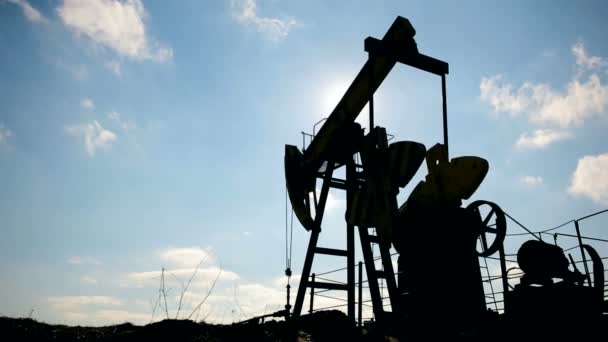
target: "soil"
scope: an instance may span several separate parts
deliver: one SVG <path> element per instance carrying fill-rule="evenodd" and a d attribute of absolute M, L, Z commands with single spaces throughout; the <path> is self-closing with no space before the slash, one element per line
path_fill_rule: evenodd
<path fill-rule="evenodd" d="M 227 325 L 218 325 L 186 320 L 166 320 L 142 326 L 127 323 L 102 327 L 92 327 L 52 325 L 26 318 L 0 317 L 0 330 L 2 334 L 2 341 L 76 341 L 80 342 L 95 341 L 211 341 L 215 342 L 232 341 L 289 341 L 293 342 L 354 341 L 398 341 L 398 339 L 381 334 L 372 327 L 359 328 L 341 311 L 321 311 L 310 315 L 306 315 L 286 321 L 276 321 L 240 323 Z M 608 324 L 608 315 L 592 318 L 572 314 L 561 317 L 523 317 L 507 319 L 503 317 L 493 316 L 483 322 L 483 330 L 473 335 L 448 335 L 437 325 L 427 325 L 415 330 L 422 332 L 423 338 L 412 338 L 403 337 L 402 340 L 432 341 L 436 340 L 459 341 L 491 341 L 496 342 L 525 340 L 530 341 L 565 340 L 606 340 L 605 328 Z M 411 327 L 407 327 L 402 322 L 394 325 L 402 330 L 410 331 Z"/>
<path fill-rule="evenodd" d="M 351 322 L 344 313 L 337 311 L 323 311 L 293 319 L 288 322 L 271 320 L 264 323 L 250 323 L 223 325 L 210 324 L 185 320 L 164 320 L 143 326 L 139 326 L 128 323 L 102 327 L 91 327 L 56 325 L 52 325 L 27 318 L 18 318 L 0 317 L 0 330 L 5 337 L 2 341 L 148 341 L 152 340 L 177 341 L 288 341 L 367 341 L 378 340 L 370 334 L 363 334 L 364 330 L 357 328 L 355 322 Z"/>

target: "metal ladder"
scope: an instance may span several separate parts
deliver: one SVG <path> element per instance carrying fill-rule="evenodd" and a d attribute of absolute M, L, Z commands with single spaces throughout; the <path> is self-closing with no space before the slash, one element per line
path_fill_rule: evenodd
<path fill-rule="evenodd" d="M 330 187 L 341 187 L 340 183 L 336 179 L 332 178 L 333 172 L 336 165 L 333 161 L 329 161 L 326 168 L 323 173 L 323 183 L 319 201 L 316 206 L 315 226 L 312 230 L 303 267 L 302 274 L 294 306 L 293 316 L 300 316 L 302 310 L 306 288 L 316 289 L 337 290 L 347 291 L 347 309 L 348 317 L 354 321 L 355 317 L 355 281 L 354 236 L 354 226 L 347 224 L 347 248 L 344 250 L 317 246 L 319 235 L 321 231 L 321 224 L 329 190 Z M 311 270 L 315 254 L 319 254 L 346 257 L 347 267 L 347 284 L 327 282 L 310 281 Z M 349 171 L 354 168 L 354 164 L 350 163 L 347 167 Z"/>
<path fill-rule="evenodd" d="M 377 235 L 372 235 L 368 232 L 370 228 L 359 226 L 359 232 L 363 256 L 365 264 L 370 294 L 372 301 L 374 315 L 377 322 L 381 324 L 390 319 L 391 314 L 399 312 L 398 303 L 398 293 L 396 284 L 395 275 L 390 254 L 390 245 L 383 244 Z M 385 311 L 382 297 L 380 292 L 379 283 L 379 279 L 385 279 L 392 311 Z M 377 271 L 372 251 L 372 244 L 377 244 L 380 251 L 380 258 L 382 262 L 383 269 Z"/>

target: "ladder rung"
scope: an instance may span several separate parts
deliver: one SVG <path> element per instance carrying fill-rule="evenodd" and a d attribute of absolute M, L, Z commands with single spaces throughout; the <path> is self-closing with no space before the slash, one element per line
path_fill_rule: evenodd
<path fill-rule="evenodd" d="M 379 236 L 375 235 L 369 235 L 368 238 L 370 242 L 379 244 L 380 243 L 380 239 Z"/>
<path fill-rule="evenodd" d="M 316 247 L 315 250 L 316 253 L 329 255 L 340 256 L 344 256 L 344 257 L 348 256 L 348 252 L 345 250 L 341 250 L 337 249 L 320 247 Z"/>
<path fill-rule="evenodd" d="M 346 284 L 342 284 L 325 282 L 317 282 L 315 281 L 314 283 L 309 281 L 307 284 L 308 287 L 313 287 L 316 289 L 338 290 L 344 290 L 344 291 L 348 290 L 348 286 Z"/>

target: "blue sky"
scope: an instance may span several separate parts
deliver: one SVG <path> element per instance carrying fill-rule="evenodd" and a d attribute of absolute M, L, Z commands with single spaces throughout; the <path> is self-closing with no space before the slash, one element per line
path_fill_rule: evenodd
<path fill-rule="evenodd" d="M 604 2 L 530 1 L 495 2 L 399 1 L 364 2 L 256 0 L 207 1 L 3 0 L 0 4 L 0 170 L 3 186 L 0 198 L 0 282 L 0 314 L 22 317 L 32 313 L 36 319 L 74 324 L 108 324 L 126 320 L 142 323 L 150 321 L 156 299 L 161 267 L 168 268 L 169 308 L 174 316 L 181 285 L 173 277 L 186 281 L 201 259 L 205 258 L 182 313 L 189 313 L 220 271 L 219 282 L 199 315 L 215 322 L 226 322 L 277 309 L 284 303 L 285 231 L 284 144 L 301 144 L 301 131 L 311 131 L 314 123 L 328 115 L 367 58 L 362 45 L 366 36 L 382 37 L 397 15 L 408 17 L 416 29 L 419 51 L 451 63 L 447 84 L 451 156 L 477 155 L 490 161 L 490 172 L 474 198 L 494 201 L 523 223 L 538 230 L 608 207 L 608 146 L 605 134 L 608 124 L 608 45 L 606 41 L 608 7 Z M 441 140 L 440 80 L 400 65 L 389 76 L 376 96 L 376 121 L 401 140 L 421 141 L 428 147 Z M 342 243 L 344 198 L 334 192 L 321 243 L 333 248 Z M 294 273 L 300 272 L 308 235 L 297 226 L 294 239 Z M 598 218 L 582 223 L 584 234 L 607 238 Z M 314 267 L 321 272 L 343 264 L 323 258 Z M 400 195 L 400 201 L 408 195 L 409 186 Z M 574 241 L 563 240 L 564 248 Z"/>

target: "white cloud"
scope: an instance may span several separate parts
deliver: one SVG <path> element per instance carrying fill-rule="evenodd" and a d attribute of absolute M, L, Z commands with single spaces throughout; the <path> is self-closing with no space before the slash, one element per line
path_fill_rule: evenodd
<path fill-rule="evenodd" d="M 238 303 L 244 313 L 253 316 L 263 314 L 266 306 L 275 307 L 282 307 L 285 303 L 285 290 L 256 283 L 238 285 L 237 294 Z"/>
<path fill-rule="evenodd" d="M 87 1 L 73 0 L 64 0 L 58 9 L 59 16 L 65 25 L 73 30 L 79 35 L 84 35 L 96 43 L 113 50 L 122 56 L 138 60 L 151 60 L 159 62 L 164 62 L 171 59 L 173 55 L 172 49 L 151 41 L 146 32 L 145 19 L 146 15 L 143 3 L 139 0 L 91 0 Z"/>
<path fill-rule="evenodd" d="M 576 59 L 576 64 L 580 67 L 586 69 L 594 69 L 603 67 L 608 66 L 608 59 L 596 56 L 587 56 L 587 54 L 582 43 L 583 42 L 579 42 L 572 47 L 572 52 Z"/>
<path fill-rule="evenodd" d="M 231 313 L 232 318 L 228 320 L 234 322 L 284 309 L 285 301 L 285 288 L 259 283 L 243 283 L 230 287 L 226 287 L 215 289 L 205 302 L 203 306 L 201 316 L 206 316 L 205 321 L 211 323 L 227 323 L 225 317 L 227 312 Z M 193 293 L 189 298 L 189 303 L 185 308 L 186 312 L 191 312 L 194 307 L 204 299 L 205 293 Z M 320 297 L 315 297 L 315 304 L 323 305 L 324 298 Z M 292 298 L 295 298 L 295 293 L 298 288 L 292 288 Z M 308 304 L 308 299 L 304 301 Z M 293 299 L 291 303 L 293 306 Z"/>
<path fill-rule="evenodd" d="M 90 257 L 87 257 L 75 256 L 68 259 L 67 262 L 71 264 L 84 265 L 100 265 L 101 263 L 100 261 L 94 258 Z"/>
<path fill-rule="evenodd" d="M 95 321 L 104 322 L 100 324 L 106 325 L 109 324 L 115 324 L 127 322 L 141 325 L 149 323 L 150 321 L 151 314 L 147 313 L 129 311 L 125 310 L 107 310 L 100 310 L 94 313 L 93 317 Z"/>
<path fill-rule="evenodd" d="M 122 306 L 123 302 L 115 297 L 109 296 L 60 296 L 56 297 L 50 297 L 46 299 L 51 305 L 57 309 L 63 310 L 67 310 L 76 308 L 84 306 L 90 306 L 94 305 L 99 306 Z"/>
<path fill-rule="evenodd" d="M 228 298 L 221 294 L 224 290 L 228 288 L 227 283 L 232 284 L 241 278 L 236 273 L 223 270 L 215 266 L 201 268 L 195 273 L 196 269 L 176 269 L 164 271 L 164 286 L 167 297 L 167 310 L 169 313 L 169 317 L 175 317 L 179 314 L 179 318 L 187 317 L 207 295 L 208 302 L 220 302 L 224 301 Z M 164 313 L 159 313 L 159 310 L 164 312 L 164 302 L 158 303 L 158 290 L 160 289 L 161 271 L 153 271 L 151 272 L 140 272 L 127 275 L 127 280 L 131 286 L 142 288 L 155 289 L 156 305 L 160 305 L 163 309 L 157 309 L 155 319 L 166 317 Z"/>
<path fill-rule="evenodd" d="M 272 283 L 275 287 L 282 288 L 284 288 L 287 284 L 287 276 L 283 275 L 274 279 Z M 293 287 L 297 287 L 301 278 L 301 274 L 292 274 L 290 281 L 290 285 Z"/>
<path fill-rule="evenodd" d="M 243 282 L 234 286 L 233 288 L 222 288 L 215 292 L 209 298 L 206 304 L 209 312 L 211 310 L 210 321 L 219 323 L 222 319 L 218 313 L 227 308 L 238 313 L 240 319 L 244 319 L 284 309 L 286 297 L 286 291 L 287 279 L 285 275 L 271 280 L 269 283 L 249 282 Z M 329 307 L 340 304 L 345 304 L 346 293 L 337 291 L 329 295 L 345 300 L 336 300 L 320 296 L 316 296 L 314 300 L 315 308 Z M 295 273 L 291 278 L 291 304 L 293 307 L 301 276 Z M 305 306 L 302 313 L 307 312 L 310 299 L 308 290 L 304 300 Z M 333 308 L 333 309 L 346 311 L 347 306 Z M 369 310 L 364 308 L 365 314 L 371 317 L 371 309 Z M 369 298 L 369 293 L 364 290 L 364 300 Z M 337 280 L 345 280 L 338 276 Z M 346 273 L 341 273 L 345 277 Z"/>
<path fill-rule="evenodd" d="M 105 326 L 119 324 L 127 322 L 139 325 L 144 325 L 150 323 L 151 313 L 133 311 L 128 308 L 110 308 L 101 309 L 97 306 L 113 306 L 111 305 L 85 303 L 81 305 L 61 306 L 53 306 L 53 320 L 61 319 L 58 323 L 70 325 L 93 326 Z"/>
<path fill-rule="evenodd" d="M 95 120 L 93 122 L 76 125 L 72 125 L 65 128 L 67 133 L 76 137 L 81 137 L 86 151 L 92 158 L 95 154 L 96 150 L 101 149 L 106 150 L 110 148 L 112 144 L 117 138 L 116 134 L 104 128 Z"/>
<path fill-rule="evenodd" d="M 272 40 L 278 41 L 284 38 L 288 35 L 290 30 L 297 22 L 293 19 L 281 19 L 273 17 L 263 17 L 258 14 L 257 0 L 231 0 L 231 6 L 234 16 L 239 23 L 248 26 L 252 26 L 260 33 L 264 34 Z"/>
<path fill-rule="evenodd" d="M 239 312 L 241 314 L 239 318 L 244 319 L 265 314 L 284 309 L 286 301 L 286 294 L 285 283 L 280 286 L 272 286 L 259 283 L 245 283 L 237 286 L 234 290 L 226 289 L 216 295 L 209 298 L 209 307 L 227 307 Z M 330 307 L 344 304 L 343 306 L 331 308 L 334 310 L 346 311 L 346 292 L 336 291 L 328 295 L 337 298 L 342 298 L 338 300 L 317 295 L 314 299 L 314 309 Z M 291 294 L 291 305 L 295 305 L 295 299 L 298 287 L 292 283 Z M 303 314 L 308 311 L 308 305 L 310 301 L 309 292 L 308 290 L 304 300 L 305 305 L 302 311 Z M 369 298 L 366 290 L 364 293 L 364 300 Z M 213 319 L 217 320 L 219 315 L 214 315 Z"/>
<path fill-rule="evenodd" d="M 179 287 L 180 283 L 176 282 L 176 278 L 181 282 L 187 280 L 194 275 L 196 275 L 192 282 L 192 288 L 202 288 L 209 287 L 216 278 L 220 281 L 232 281 L 240 279 L 240 276 L 234 272 L 222 269 L 218 266 L 201 267 L 197 271 L 196 267 L 188 268 L 183 268 L 169 269 L 165 270 L 165 282 L 174 286 Z M 160 280 L 162 275 L 162 270 L 154 271 L 134 272 L 127 274 L 123 286 L 141 288 L 147 286 L 158 286 Z"/>
<path fill-rule="evenodd" d="M 520 136 L 514 146 L 519 149 L 542 149 L 555 142 L 566 139 L 571 138 L 572 134 L 566 131 L 557 131 L 550 129 L 539 129 L 532 132 L 532 134 L 524 133 Z"/>
<path fill-rule="evenodd" d="M 193 282 L 193 287 L 203 288 L 208 286 L 217 278 L 221 281 L 233 281 L 241 278 L 237 273 L 228 270 L 224 270 L 217 262 L 216 258 L 209 248 L 205 249 L 193 247 L 189 247 L 177 248 L 171 247 L 161 251 L 158 255 L 165 268 L 165 282 L 182 286 L 177 281 L 185 281 L 194 275 Z M 127 274 L 123 282 L 123 286 L 132 287 L 157 286 L 160 280 L 162 273 L 162 269 L 152 271 L 134 272 Z"/>
<path fill-rule="evenodd" d="M 336 196 L 336 192 L 329 191 L 327 196 L 324 214 L 346 210 L 346 199 L 340 195 Z M 317 200 L 319 200 L 321 192 L 321 187 L 316 189 L 317 196 Z M 314 206 L 311 206 L 311 211 L 314 218 L 316 214 Z M 313 195 L 314 194 L 310 193 L 311 203 L 314 203 Z"/>
<path fill-rule="evenodd" d="M 543 184 L 544 182 L 543 178 L 540 176 L 526 176 L 522 178 L 523 183 L 530 186 L 534 186 Z"/>
<path fill-rule="evenodd" d="M 112 111 L 108 113 L 108 118 L 113 121 L 117 123 L 123 130 L 124 131 L 128 133 L 130 131 L 136 128 L 136 126 L 133 122 L 123 119 L 121 114 L 115 111 Z"/>
<path fill-rule="evenodd" d="M 27 19 L 33 22 L 44 22 L 47 20 L 46 19 L 38 10 L 31 6 L 27 0 L 8 0 L 8 2 L 17 5 L 22 9 L 23 13 Z"/>
<path fill-rule="evenodd" d="M 551 92 L 550 87 L 544 84 L 534 84 L 530 82 L 526 82 L 515 91 L 513 85 L 505 81 L 503 75 L 496 75 L 488 78 L 483 77 L 480 86 L 481 96 L 481 100 L 491 104 L 496 112 L 507 112 L 514 115 L 528 112 L 533 107 L 536 102 L 546 102 L 547 94 Z"/>
<path fill-rule="evenodd" d="M 285 304 L 286 278 L 282 277 L 259 282 L 241 278 L 236 273 L 221 269 L 216 259 L 208 257 L 209 265 L 205 263 L 201 268 L 185 293 L 181 307 L 179 307 L 180 297 L 184 286 L 197 267 L 169 268 L 165 274 L 165 288 L 167 292 L 167 310 L 170 318 L 184 318 L 195 312 L 191 319 L 203 319 L 209 323 L 228 323 L 283 309 Z M 146 272 L 135 272 L 121 275 L 127 287 L 138 287 L 139 298 L 125 298 L 109 296 L 73 296 L 51 297 L 48 301 L 53 317 L 64 319 L 61 323 L 93 325 L 106 325 L 127 321 L 139 324 L 150 323 L 153 310 L 155 321 L 165 318 L 164 300 L 159 298 L 159 287 L 161 270 Z M 189 247 L 183 248 L 166 248 L 152 255 L 151 263 L 162 261 L 175 265 L 189 265 L 196 264 L 210 252 L 204 249 Z M 316 296 L 315 301 L 315 308 L 326 307 L 345 303 L 342 301 Z M 300 276 L 296 273 L 291 280 L 291 303 L 293 306 Z M 81 278 L 84 283 L 91 284 L 97 279 L 86 276 Z M 365 316 L 371 316 L 371 309 L 365 306 L 364 310 Z M 197 306 L 204 299 L 206 300 L 199 310 Z M 103 279 L 110 280 L 113 275 L 107 275 Z M 216 286 L 212 288 L 215 279 L 219 279 Z M 306 295 L 304 300 L 307 304 L 310 298 Z M 363 298 L 370 298 L 366 291 Z M 346 294 L 334 294 L 345 298 Z M 346 306 L 337 309 L 346 310 Z M 151 305 L 146 312 L 147 304 Z"/>
<path fill-rule="evenodd" d="M 87 319 L 88 315 L 86 313 L 80 312 L 67 311 L 63 311 L 60 315 L 69 322 L 68 323 L 68 324 L 79 325 L 89 325 L 89 324 L 84 323 L 89 321 Z"/>
<path fill-rule="evenodd" d="M 602 80 L 603 74 L 599 69 L 608 67 L 608 60 L 604 58 L 595 56 L 588 56 L 582 43 L 579 42 L 572 47 L 572 52 L 575 58 L 577 71 L 573 77 L 567 84 L 564 90 L 556 90 L 550 84 L 527 81 L 520 86 L 507 82 L 502 75 L 482 78 L 480 86 L 481 100 L 490 104 L 497 113 L 509 113 L 514 116 L 523 115 L 533 124 L 565 129 L 582 125 L 585 121 L 595 118 L 608 118 L 608 87 Z M 555 131 L 547 129 L 536 130 L 532 138 L 525 133 L 516 144 L 521 147 L 542 147 L 570 136 L 569 133 Z"/>
<path fill-rule="evenodd" d="M 608 86 L 602 84 L 598 75 L 594 74 L 589 76 L 587 80 L 582 80 L 576 79 L 569 82 L 566 93 L 562 94 L 550 92 L 544 95 L 545 100 L 539 103 L 538 111 L 530 117 L 534 122 L 541 123 L 557 124 L 561 127 L 568 127 L 581 125 L 585 120 L 600 116 L 605 118 L 608 105 Z"/>
<path fill-rule="evenodd" d="M 608 106 L 608 86 L 603 85 L 598 74 L 592 74 L 585 80 L 576 78 L 569 82 L 565 93 L 556 91 L 546 84 L 526 82 L 518 88 L 508 82 L 500 75 L 482 79 L 480 87 L 482 100 L 491 104 L 496 112 L 507 112 L 513 115 L 525 114 L 531 122 L 539 124 L 547 124 L 556 125 L 564 128 L 581 125 L 587 119 L 600 116 L 606 116 L 606 110 Z"/>
<path fill-rule="evenodd" d="M 279 277 L 265 281 L 257 281 L 249 279 L 243 279 L 236 273 L 221 269 L 217 260 L 209 256 L 198 272 L 183 298 L 183 302 L 179 311 L 179 318 L 186 318 L 194 311 L 193 319 L 203 319 L 209 323 L 237 321 L 283 309 L 285 304 L 286 277 Z M 48 302 L 54 318 L 58 317 L 71 324 L 106 325 L 127 321 L 140 324 L 149 323 L 152 319 L 152 313 L 156 304 L 154 320 L 165 319 L 164 300 L 160 300 L 161 308 L 158 307 L 159 287 L 161 272 L 159 263 L 159 271 L 135 272 L 122 275 L 122 279 L 128 287 L 138 287 L 139 298 L 114 297 L 110 293 L 106 296 L 66 296 L 49 298 Z M 193 247 L 167 248 L 152 254 L 151 263 L 166 262 L 172 265 L 189 266 L 181 268 L 169 268 L 165 275 L 165 287 L 167 291 L 167 302 L 169 317 L 174 318 L 178 313 L 179 301 L 184 285 L 192 275 L 197 263 L 208 254 L 208 250 Z M 315 298 L 315 308 L 331 306 L 345 302 L 319 296 Z M 300 276 L 296 273 L 291 280 L 291 303 L 293 306 Z M 80 279 L 87 284 L 92 284 L 95 278 L 85 276 Z M 196 306 L 210 293 L 199 313 Z M 222 272 L 215 287 L 211 287 L 221 270 Z M 365 307 L 364 312 L 367 316 L 371 315 L 371 309 Z M 113 276 L 109 274 L 103 279 L 110 280 Z M 345 298 L 346 294 L 334 294 Z M 309 302 L 308 294 L 305 298 L 305 303 Z M 346 310 L 346 306 L 337 309 Z M 151 305 L 146 312 L 147 304 Z M 365 299 L 370 297 L 365 293 Z"/>
<path fill-rule="evenodd" d="M 86 109 L 90 110 L 94 109 L 95 106 L 93 100 L 89 98 L 83 98 L 81 101 L 81 106 Z"/>
<path fill-rule="evenodd" d="M 572 176 L 569 192 L 574 195 L 580 195 L 589 197 L 594 201 L 608 206 L 608 153 L 604 153 L 596 156 L 586 156 L 578 160 L 577 167 Z"/>
<path fill-rule="evenodd" d="M 148 313 L 138 312 L 126 310 L 107 309 L 97 310 L 92 310 L 86 307 L 80 307 L 78 311 L 74 311 L 75 308 L 66 310 L 57 310 L 55 316 L 63 318 L 62 324 L 90 326 L 104 326 L 118 324 L 127 322 L 140 325 L 144 325 L 150 322 L 150 314 Z"/>
<path fill-rule="evenodd" d="M 180 317 L 187 316 L 195 309 L 197 305 L 210 291 L 209 302 L 226 300 L 222 293 L 232 284 L 241 279 L 237 273 L 223 269 L 209 249 L 189 247 L 184 248 L 168 248 L 163 250 L 155 256 L 162 262 L 168 263 L 171 267 L 166 267 L 164 273 L 164 287 L 167 292 L 167 308 L 170 317 L 177 317 L 180 300 L 180 294 L 184 294 L 182 305 L 179 312 Z M 123 276 L 121 286 L 126 287 L 153 289 L 157 297 L 163 271 L 160 269 L 152 271 L 136 272 L 129 273 Z M 156 318 L 164 318 L 166 314 L 157 312 Z M 201 312 L 207 311 L 207 303 L 204 308 Z"/>
<path fill-rule="evenodd" d="M 9 144 L 8 143 L 8 140 L 13 134 L 10 130 L 4 127 L 4 125 L 0 124 L 0 146 Z"/>
<path fill-rule="evenodd" d="M 203 259 L 207 265 L 215 262 L 215 258 L 210 249 L 205 249 L 194 247 L 175 248 L 171 247 L 161 251 L 160 256 L 161 260 L 168 262 L 170 267 L 176 267 L 187 268 L 196 267 Z"/>

